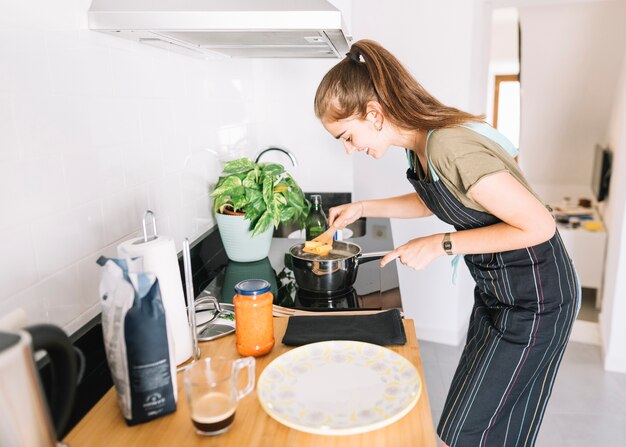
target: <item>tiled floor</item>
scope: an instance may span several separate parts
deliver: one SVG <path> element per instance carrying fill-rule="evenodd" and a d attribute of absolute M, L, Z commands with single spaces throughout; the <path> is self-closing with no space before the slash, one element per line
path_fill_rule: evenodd
<path fill-rule="evenodd" d="M 568 347 L 561 365 L 538 437 L 536 447 L 567 447 L 626 446 L 626 374 L 604 372 L 602 367 L 600 349 L 596 346 L 571 342 Z M 430 342 L 420 341 L 420 348 L 429 398 L 435 426 L 439 420 L 447 391 L 453 375 L 462 347 L 454 347 Z"/>

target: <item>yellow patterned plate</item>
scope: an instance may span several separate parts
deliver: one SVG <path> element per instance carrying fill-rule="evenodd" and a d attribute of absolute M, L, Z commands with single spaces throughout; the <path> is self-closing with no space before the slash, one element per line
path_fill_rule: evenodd
<path fill-rule="evenodd" d="M 421 383 L 416 369 L 407 359 L 388 349 L 377 345 L 354 341 L 329 341 L 305 345 L 289 351 L 273 360 L 263 371 L 258 380 L 257 394 L 262 407 L 272 418 L 289 427 L 309 433 L 325 435 L 351 435 L 378 429 L 397 421 L 413 408 L 421 394 Z"/>

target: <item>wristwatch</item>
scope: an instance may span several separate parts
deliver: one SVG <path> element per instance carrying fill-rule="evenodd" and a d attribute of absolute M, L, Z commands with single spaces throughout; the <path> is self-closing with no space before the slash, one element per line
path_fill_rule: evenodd
<path fill-rule="evenodd" d="M 445 233 L 442 242 L 442 246 L 447 255 L 453 255 L 452 248 L 452 244 L 450 236 L 450 233 Z"/>

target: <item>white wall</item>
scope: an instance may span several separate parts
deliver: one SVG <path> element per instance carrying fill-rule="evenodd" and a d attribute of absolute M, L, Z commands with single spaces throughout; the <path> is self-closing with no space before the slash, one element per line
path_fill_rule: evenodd
<path fill-rule="evenodd" d="M 579 197 L 591 197 L 590 187 L 594 147 L 597 143 L 609 145 L 615 153 L 610 197 L 601 207 L 608 234 L 607 252 L 600 324 L 605 354 L 605 368 L 626 373 L 626 330 L 623 324 L 623 316 L 626 311 L 626 284 L 624 279 L 626 271 L 626 253 L 624 204 L 626 200 L 626 161 L 624 156 L 626 140 L 626 29 L 623 25 L 626 21 L 626 1 L 552 1 L 545 4 L 524 5 L 522 1 L 513 3 L 518 4 L 522 26 L 522 119 L 520 163 L 534 187 L 546 201 L 555 203 L 564 196 Z"/>
<path fill-rule="evenodd" d="M 518 51 L 519 45 L 518 32 L 519 14 L 517 8 L 500 8 L 493 10 L 491 23 L 492 31 L 490 50 L 490 64 L 492 69 L 495 74 L 516 74 L 519 70 L 519 58 Z"/>
<path fill-rule="evenodd" d="M 328 136 L 313 114 L 313 96 L 321 77 L 338 60 L 198 60 L 87 30 L 86 17 L 91 0 L 72 2 L 29 1 L 0 3 L 0 233 L 0 245 L 4 248 L 0 263 L 0 318 L 20 306 L 28 313 L 28 323 L 52 322 L 72 333 L 99 312 L 98 293 L 99 271 L 95 261 L 100 255 L 115 256 L 117 243 L 137 235 L 145 209 L 155 211 L 159 233 L 175 238 L 179 248 L 185 236 L 193 240 L 214 225 L 210 210 L 209 185 L 216 181 L 225 160 L 254 155 L 269 145 L 283 146 L 296 152 L 300 165 L 293 169 L 285 156 L 270 152 L 263 161 L 277 160 L 288 167 L 305 191 L 352 191 L 352 165 L 346 164 L 335 140 Z M 349 28 L 350 0 L 335 0 L 336 5 L 344 10 Z"/>
<path fill-rule="evenodd" d="M 623 44 L 626 39 L 624 23 L 624 1 L 560 2 L 541 6 L 519 7 L 522 32 L 522 59 L 521 63 L 522 103 L 520 146 L 520 163 L 530 183 L 547 192 L 556 187 L 559 191 L 575 190 L 570 185 L 582 186 L 586 192 L 591 181 L 591 169 L 595 144 L 604 142 L 608 119 L 610 115 L 619 74 Z"/>
<path fill-rule="evenodd" d="M 615 103 L 608 133 L 608 139 L 609 145 L 613 151 L 613 168 L 607 207 L 605 211 L 605 222 L 608 228 L 607 258 L 606 262 L 602 312 L 600 316 L 601 331 L 605 356 L 605 368 L 609 370 L 626 372 L 626 326 L 623 319 L 626 314 L 626 237 L 626 167 L 626 48 L 624 48 L 624 59 L 622 64 L 620 88 L 616 90 Z"/>
<path fill-rule="evenodd" d="M 485 112 L 487 121 L 492 124 L 494 116 L 493 106 L 495 93 L 495 75 L 506 75 L 519 73 L 519 57 L 518 52 L 519 44 L 518 33 L 519 15 L 517 8 L 500 8 L 493 10 L 490 23 L 491 31 L 489 65 L 486 108 Z"/>
<path fill-rule="evenodd" d="M 298 59 L 296 60 L 267 60 L 259 61 L 262 70 L 263 86 L 256 92 L 259 98 L 258 104 L 262 109 L 261 116 L 268 117 L 258 130 L 258 147 L 278 146 L 286 148 L 295 153 L 298 161 L 298 166 L 293 168 L 286 156 L 278 152 L 269 153 L 263 160 L 283 162 L 294 177 L 305 191 L 330 192 L 353 192 L 353 170 L 351 161 L 345 154 L 341 144 L 326 132 L 315 115 L 313 106 L 316 89 L 323 76 L 339 60 L 314 60 Z"/>
<path fill-rule="evenodd" d="M 20 306 L 27 311 L 29 323 L 54 322 L 71 333 L 99 312 L 97 256 L 115 254 L 116 244 L 138 231 L 143 210 L 152 209 L 156 214 L 160 233 L 174 237 L 179 245 L 184 237 L 195 238 L 213 225 L 209 210 L 208 184 L 215 181 L 221 169 L 217 158 L 204 149 L 224 154 L 224 149 L 234 147 L 244 152 L 257 152 L 254 132 L 259 121 L 253 94 L 259 89 L 255 60 L 205 61 L 189 58 L 87 30 L 85 22 L 89 1 L 71 2 L 30 1 L 2 2 L 0 9 L 0 242 L 0 316 Z"/>

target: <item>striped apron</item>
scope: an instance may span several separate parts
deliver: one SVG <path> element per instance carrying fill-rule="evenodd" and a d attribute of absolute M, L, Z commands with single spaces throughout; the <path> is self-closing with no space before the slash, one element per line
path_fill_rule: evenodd
<path fill-rule="evenodd" d="M 437 430 L 440 437 L 449 447 L 506 446 L 533 446 L 551 393 L 556 374 L 580 305 L 580 288 L 575 270 L 557 231 L 550 240 L 532 247 L 490 254 L 464 255 L 465 261 L 475 282 L 474 301 L 466 343 L 451 385 Z M 466 207 L 436 178 L 435 182 L 419 178 L 413 169 L 408 169 L 407 177 L 428 208 L 439 218 L 459 231 L 492 225 L 501 221 L 495 216 Z"/>

